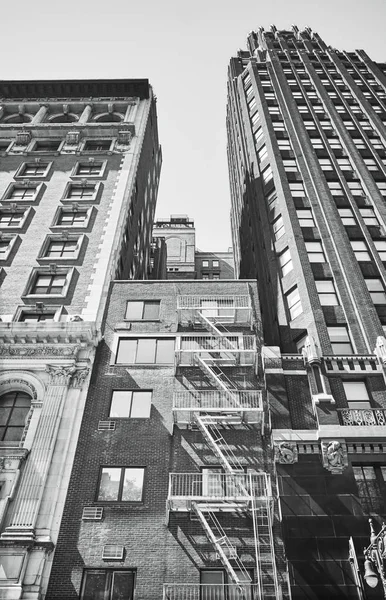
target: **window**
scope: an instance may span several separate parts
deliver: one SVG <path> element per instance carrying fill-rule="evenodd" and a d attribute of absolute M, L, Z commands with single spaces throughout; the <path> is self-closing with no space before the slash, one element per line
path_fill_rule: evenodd
<path fill-rule="evenodd" d="M 386 495 L 386 466 L 378 465 L 373 466 L 362 464 L 363 465 L 353 466 L 353 471 L 358 490 L 358 494 L 363 511 L 367 514 L 377 513 L 378 514 L 383 513 L 385 508 L 384 499 Z"/>
<path fill-rule="evenodd" d="M 366 278 L 365 281 L 368 290 L 370 294 L 372 300 L 375 305 L 386 305 L 386 295 L 384 287 L 380 278 Z"/>
<path fill-rule="evenodd" d="M 379 181 L 377 184 L 380 192 L 383 196 L 386 196 L 386 181 Z"/>
<path fill-rule="evenodd" d="M 310 140 L 312 145 L 314 149 L 324 149 L 324 145 L 321 139 L 319 138 L 311 138 Z"/>
<path fill-rule="evenodd" d="M 128 301 L 126 309 L 125 319 L 132 320 L 159 320 L 160 300 L 155 301 L 147 300 L 145 301 Z"/>
<path fill-rule="evenodd" d="M 50 321 L 54 320 L 55 314 L 55 312 L 29 312 L 23 311 L 21 314 L 20 318 L 17 320 L 20 322 L 39 322 Z"/>
<path fill-rule="evenodd" d="M 298 183 L 292 182 L 290 183 L 289 184 L 290 190 L 292 197 L 305 197 L 305 192 L 304 188 L 303 183 Z"/>
<path fill-rule="evenodd" d="M 298 288 L 296 287 L 290 291 L 285 294 L 288 308 L 290 314 L 291 320 L 295 319 L 297 316 L 303 312 Z"/>
<path fill-rule="evenodd" d="M 353 350 L 347 328 L 346 326 L 327 326 L 328 333 L 330 341 L 332 348 L 333 354 L 338 355 L 352 354 Z"/>
<path fill-rule="evenodd" d="M 219 280 L 220 278 L 220 274 L 218 273 L 213 273 L 212 278 L 214 280 Z"/>
<path fill-rule="evenodd" d="M 119 501 L 142 502 L 143 492 L 144 468 L 128 467 L 103 467 L 101 471 L 98 494 L 98 501 Z"/>
<path fill-rule="evenodd" d="M 350 189 L 351 194 L 354 196 L 364 196 L 365 194 L 360 182 L 358 181 L 348 181 L 347 184 Z"/>
<path fill-rule="evenodd" d="M 368 226 L 379 226 L 379 222 L 376 216 L 372 207 L 368 208 L 359 208 L 359 211 L 363 219 L 365 224 Z"/>
<path fill-rule="evenodd" d="M 293 265 L 289 248 L 286 248 L 278 257 L 281 270 L 282 276 L 283 277 L 293 269 Z"/>
<path fill-rule="evenodd" d="M 374 240 L 374 244 L 379 254 L 381 261 L 386 261 L 386 240 Z"/>
<path fill-rule="evenodd" d="M 330 159 L 326 158 L 319 158 L 319 162 L 320 166 L 323 171 L 333 171 L 333 167 Z"/>
<path fill-rule="evenodd" d="M 343 381 L 343 385 L 348 405 L 350 409 L 366 409 L 371 408 L 370 401 L 365 382 L 361 381 Z"/>
<path fill-rule="evenodd" d="M 277 143 L 280 150 L 285 151 L 291 150 L 292 149 L 291 146 L 290 141 L 286 139 L 279 139 Z"/>
<path fill-rule="evenodd" d="M 350 239 L 350 243 L 354 252 L 357 261 L 362 262 L 366 262 L 371 261 L 371 257 L 368 251 L 368 249 L 364 241 L 356 240 L 357 241 L 351 240 Z"/>
<path fill-rule="evenodd" d="M 0 441 L 20 441 L 26 424 L 26 420 L 31 408 L 31 397 L 23 391 L 11 391 L 0 396 Z"/>
<path fill-rule="evenodd" d="M 57 259 L 58 258 L 65 258 L 69 259 L 74 258 L 74 254 L 78 247 L 78 240 L 50 240 L 47 248 L 44 254 L 44 257 Z"/>
<path fill-rule="evenodd" d="M 174 364 L 174 359 L 175 338 L 141 338 L 137 339 L 131 338 L 121 338 L 119 342 L 116 361 L 116 364 Z"/>
<path fill-rule="evenodd" d="M 276 190 L 272 190 L 266 197 L 266 200 L 269 208 L 270 208 L 277 198 L 277 195 Z"/>
<path fill-rule="evenodd" d="M 219 266 L 219 260 L 213 260 L 212 263 L 213 268 L 218 268 Z"/>
<path fill-rule="evenodd" d="M 376 159 L 370 158 L 364 158 L 363 160 L 367 167 L 370 171 L 378 171 L 379 169 L 378 165 L 375 160 Z"/>
<path fill-rule="evenodd" d="M 266 185 L 273 179 L 273 175 L 272 168 L 269 164 L 262 172 L 261 174 L 262 176 L 263 184 Z"/>
<path fill-rule="evenodd" d="M 297 163 L 295 159 L 283 159 L 283 163 L 285 171 L 288 172 L 298 172 L 298 168 Z"/>
<path fill-rule="evenodd" d="M 24 211 L 15 211 L 4 211 L 0 212 L 0 227 L 16 227 L 20 226 L 24 216 Z"/>
<path fill-rule="evenodd" d="M 37 190 L 37 186 L 24 186 L 12 184 L 6 193 L 5 200 L 18 201 L 16 202 L 23 201 L 30 202 L 34 200 L 36 196 Z"/>
<path fill-rule="evenodd" d="M 209 267 L 209 260 L 202 260 L 202 267 L 207 268 Z"/>
<path fill-rule="evenodd" d="M 83 575 L 81 596 L 81 600 L 92 600 L 96 599 L 101 600 L 133 600 L 135 587 L 135 571 L 131 570 L 95 569 L 85 569 Z"/>
<path fill-rule="evenodd" d="M 35 159 L 40 162 L 31 163 L 23 163 L 17 171 L 14 178 L 22 178 L 26 177 L 31 178 L 37 177 L 35 178 L 43 177 L 47 176 L 48 170 L 51 164 L 52 163 L 42 163 L 39 159 Z"/>
<path fill-rule="evenodd" d="M 274 220 L 272 224 L 274 236 L 276 241 L 280 239 L 284 234 L 285 232 L 283 220 L 281 215 Z"/>
<path fill-rule="evenodd" d="M 322 263 L 326 262 L 321 242 L 305 242 L 306 249 L 308 254 L 308 258 L 311 263 Z"/>
<path fill-rule="evenodd" d="M 267 149 L 265 145 L 263 145 L 257 153 L 258 161 L 261 162 L 266 158 L 268 154 Z"/>
<path fill-rule="evenodd" d="M 98 139 L 100 140 L 87 140 L 84 145 L 83 150 L 86 151 L 109 151 L 111 147 L 111 141 L 113 140 L 102 140 Z"/>
<path fill-rule="evenodd" d="M 58 151 L 61 144 L 61 140 L 50 140 L 46 139 L 48 140 L 37 140 L 34 144 L 32 150 L 35 152 L 56 152 Z"/>
<path fill-rule="evenodd" d="M 63 226 L 73 226 L 71 227 L 81 226 L 85 223 L 88 217 L 88 210 L 75 210 L 77 211 L 71 210 L 69 211 L 62 208 L 61 207 L 56 224 L 56 225 Z"/>
<path fill-rule="evenodd" d="M 254 134 L 255 142 L 257 145 L 260 142 L 263 137 L 263 132 L 261 127 L 259 127 Z"/>
<path fill-rule="evenodd" d="M 109 417 L 115 418 L 150 418 L 152 391 L 139 390 L 115 390 L 113 392 Z"/>
<path fill-rule="evenodd" d="M 38 271 L 33 274 L 32 284 L 26 294 L 33 295 L 64 295 L 70 279 L 70 271 L 59 270 L 62 272 L 58 273 L 40 272 Z"/>
<path fill-rule="evenodd" d="M 92 184 L 84 185 L 70 184 L 67 188 L 65 194 L 65 198 L 68 199 L 80 200 L 87 199 L 87 200 L 94 199 L 96 192 L 96 186 Z"/>
<path fill-rule="evenodd" d="M 336 293 L 333 280 L 316 280 L 315 283 L 319 298 L 320 304 L 323 306 L 330 306 L 339 305 L 338 299 Z"/>
<path fill-rule="evenodd" d="M 343 194 L 343 190 L 339 182 L 332 181 L 328 181 L 327 183 L 331 194 L 334 196 L 342 196 Z"/>
<path fill-rule="evenodd" d="M 315 225 L 311 209 L 300 209 L 296 211 L 299 222 L 300 227 L 315 227 Z"/>
<path fill-rule="evenodd" d="M 353 212 L 351 208 L 338 208 L 338 212 L 341 218 L 342 222 L 343 225 L 348 226 L 356 226 L 357 224 Z"/>
<path fill-rule="evenodd" d="M 76 165 L 73 176 L 81 176 L 85 177 L 90 176 L 100 176 L 103 168 L 103 162 L 95 162 L 81 163 L 81 162 Z"/>

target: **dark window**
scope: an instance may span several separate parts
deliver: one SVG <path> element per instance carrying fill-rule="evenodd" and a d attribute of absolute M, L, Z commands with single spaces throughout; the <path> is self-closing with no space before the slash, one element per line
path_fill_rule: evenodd
<path fill-rule="evenodd" d="M 33 151 L 40 152 L 54 152 L 58 151 L 61 141 L 59 140 L 43 140 L 39 141 L 36 141 L 36 142 L 33 148 Z"/>
<path fill-rule="evenodd" d="M 110 150 L 111 144 L 111 140 L 88 140 L 85 142 L 84 149 L 86 151 L 106 151 Z"/>
<path fill-rule="evenodd" d="M 83 578 L 81 596 L 81 600 L 133 600 L 134 596 L 135 582 L 135 571 L 131 570 L 118 570 L 88 569 L 84 571 Z"/>
<path fill-rule="evenodd" d="M 100 174 L 102 167 L 102 163 L 97 162 L 99 163 L 79 163 L 76 170 L 76 175 L 85 175 L 83 176 L 92 175 L 96 175 L 96 176 Z"/>
<path fill-rule="evenodd" d="M 101 471 L 98 494 L 98 501 L 120 501 L 141 502 L 143 495 L 143 485 L 145 468 L 141 467 L 103 467 Z"/>
<path fill-rule="evenodd" d="M 58 220 L 57 225 L 71 226 L 82 225 L 86 221 L 87 217 L 87 211 L 80 211 L 82 210 L 74 211 L 67 211 L 61 210 Z"/>
<path fill-rule="evenodd" d="M 72 258 L 77 247 L 78 241 L 76 240 L 51 240 L 45 253 L 45 257 L 60 258 Z"/>
<path fill-rule="evenodd" d="M 6 254 L 8 250 L 10 241 L 8 240 L 0 240 L 0 258 L 2 258 L 2 255 Z"/>
<path fill-rule="evenodd" d="M 150 417 L 152 393 L 151 391 L 141 390 L 113 390 L 110 412 L 109 416 L 113 418 L 146 418 Z"/>
<path fill-rule="evenodd" d="M 64 286 L 66 282 L 66 273 L 60 274 L 37 273 L 35 280 L 29 293 L 37 295 L 41 294 L 45 295 L 54 294 L 62 294 Z"/>
<path fill-rule="evenodd" d="M 354 476 L 357 484 L 358 494 L 363 511 L 367 514 L 376 513 L 378 514 L 384 512 L 385 508 L 385 504 L 384 500 L 386 493 L 386 466 L 363 465 L 353 466 Z"/>
<path fill-rule="evenodd" d="M 18 391 L 14 391 L 3 394 L 0 398 L 0 437 L 1 441 L 19 441 L 21 440 L 27 416 L 30 410 L 31 402 L 30 396 L 24 392 Z"/>
<path fill-rule="evenodd" d="M 158 339 L 152 338 L 124 338 L 119 341 L 116 363 L 119 364 L 174 364 L 174 359 L 175 338 L 162 338 Z"/>
<path fill-rule="evenodd" d="M 22 312 L 22 313 L 19 320 L 21 322 L 37 322 L 50 321 L 54 319 L 55 313 L 45 312 L 47 313 L 36 313 Z"/>
<path fill-rule="evenodd" d="M 155 320 L 159 319 L 160 301 L 153 301 L 147 300 L 145 301 L 128 301 L 126 311 L 125 318 L 131 320 Z"/>

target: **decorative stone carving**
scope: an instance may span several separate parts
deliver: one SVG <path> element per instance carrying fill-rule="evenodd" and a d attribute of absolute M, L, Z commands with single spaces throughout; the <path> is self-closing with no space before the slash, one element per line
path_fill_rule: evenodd
<path fill-rule="evenodd" d="M 78 145 L 80 140 L 80 132 L 78 131 L 69 131 L 66 135 L 66 145 Z"/>
<path fill-rule="evenodd" d="M 70 358 L 76 356 L 79 349 L 79 345 L 58 345 L 54 346 L 43 344 L 16 344 L 12 345 L 6 345 L 0 346 L 0 356 L 7 358 L 34 357 L 34 358 L 45 357 L 63 357 Z"/>
<path fill-rule="evenodd" d="M 33 400 L 37 399 L 37 392 L 34 386 L 29 382 L 23 379 L 10 378 L 5 380 L 1 381 L 1 386 L 7 385 L 8 386 L 19 388 L 20 385 L 23 388 L 27 388 L 29 393 L 31 394 Z"/>
<path fill-rule="evenodd" d="M 21 146 L 25 146 L 29 144 L 31 140 L 31 132 L 27 131 L 20 131 L 16 133 L 16 145 Z"/>
<path fill-rule="evenodd" d="M 315 364 L 320 364 L 321 360 L 319 347 L 317 345 L 313 336 L 307 336 L 306 340 L 305 345 L 302 352 L 303 353 L 304 361 L 310 365 Z"/>
<path fill-rule="evenodd" d="M 89 373 L 89 368 L 85 368 L 76 370 L 73 375 L 72 378 L 72 387 L 80 389 L 82 388 L 85 381 Z"/>
<path fill-rule="evenodd" d="M 298 461 L 298 450 L 296 442 L 285 441 L 281 442 L 275 442 L 275 461 L 281 464 L 293 464 Z"/>
<path fill-rule="evenodd" d="M 322 457 L 323 466 L 333 474 L 341 474 L 348 465 L 347 447 L 345 443 L 341 441 L 335 440 L 325 441 L 321 443 Z"/>
<path fill-rule="evenodd" d="M 132 137 L 132 132 L 128 130 L 118 131 L 118 144 L 123 145 L 129 145 L 131 141 Z"/>
<path fill-rule="evenodd" d="M 50 384 L 52 385 L 67 386 L 69 383 L 72 376 L 76 372 L 76 367 L 73 365 L 69 366 L 65 366 L 47 365 L 45 371 L 49 373 L 50 379 Z"/>
<path fill-rule="evenodd" d="M 78 314 L 74 314 L 69 317 L 69 321 L 72 322 L 78 322 L 83 321 L 83 318 Z"/>
<path fill-rule="evenodd" d="M 377 339 L 376 343 L 376 347 L 374 351 L 378 358 L 380 363 L 386 366 L 386 340 L 384 336 L 378 336 Z"/>

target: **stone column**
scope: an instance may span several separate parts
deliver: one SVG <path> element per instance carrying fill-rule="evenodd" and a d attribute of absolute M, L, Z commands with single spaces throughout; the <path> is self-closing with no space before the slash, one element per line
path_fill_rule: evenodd
<path fill-rule="evenodd" d="M 20 485 L 15 498 L 11 517 L 7 527 L 1 538 L 6 539 L 32 539 L 34 535 L 34 528 L 51 461 L 66 395 L 71 378 L 76 371 L 76 366 L 55 366 L 47 365 L 46 370 L 51 377 L 43 401 L 42 410 L 31 450 L 22 475 Z"/>
<path fill-rule="evenodd" d="M 123 121 L 124 122 L 134 122 L 137 109 L 137 103 L 135 102 L 129 102 Z"/>
<path fill-rule="evenodd" d="M 33 118 L 31 122 L 32 125 L 35 125 L 43 121 L 44 118 L 48 112 L 48 107 L 43 105 L 43 106 L 40 107 L 38 111 Z"/>
<path fill-rule="evenodd" d="M 91 115 L 92 111 L 92 106 L 90 105 L 86 105 L 79 119 L 78 123 L 81 124 L 85 124 L 89 119 Z"/>
<path fill-rule="evenodd" d="M 0 106 L 0 120 L 4 115 L 4 107 L 2 106 Z"/>

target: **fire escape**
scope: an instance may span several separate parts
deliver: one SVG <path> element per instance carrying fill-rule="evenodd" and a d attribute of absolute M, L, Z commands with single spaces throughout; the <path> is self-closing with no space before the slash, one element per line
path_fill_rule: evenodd
<path fill-rule="evenodd" d="M 235 597 L 247 600 L 275 600 L 279 598 L 272 529 L 272 503 L 269 475 L 263 472 L 247 472 L 223 436 L 224 430 L 236 426 L 242 430 L 244 424 L 257 424 L 263 427 L 263 411 L 261 390 L 242 390 L 225 374 L 224 367 L 244 367 L 257 368 L 256 336 L 230 332 L 227 325 L 244 327 L 252 325 L 252 312 L 249 295 L 241 296 L 178 296 L 179 319 L 182 324 L 187 323 L 201 333 L 181 336 L 176 358 L 178 366 L 198 366 L 214 384 L 215 390 L 180 392 L 175 393 L 173 410 L 176 424 L 197 427 L 222 466 L 222 471 L 210 474 L 198 473 L 171 473 L 167 511 L 185 511 L 195 515 L 202 526 L 208 540 L 212 544 L 228 575 L 229 594 L 217 595 L 210 585 L 198 586 L 191 584 L 164 584 L 164 600 L 193 600 Z M 248 569 L 244 565 L 235 546 L 226 534 L 217 515 L 225 512 L 250 516 L 253 524 L 256 570 L 256 581 L 252 582 Z M 202 336 L 203 327 L 208 333 Z"/>

